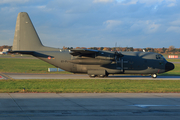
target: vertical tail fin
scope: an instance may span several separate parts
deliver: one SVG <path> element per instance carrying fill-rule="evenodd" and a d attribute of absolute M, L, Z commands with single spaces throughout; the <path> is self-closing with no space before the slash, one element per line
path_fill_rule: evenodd
<path fill-rule="evenodd" d="M 20 13 L 19 13 L 17 18 L 15 31 L 14 40 L 13 44 L 12 51 L 29 51 L 40 50 L 43 46 L 34 27 L 27 13 L 26 12 L 22 12 Z"/>

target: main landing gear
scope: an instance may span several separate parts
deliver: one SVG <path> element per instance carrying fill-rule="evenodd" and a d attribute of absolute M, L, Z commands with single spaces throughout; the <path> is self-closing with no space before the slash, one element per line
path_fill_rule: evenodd
<path fill-rule="evenodd" d="M 91 75 L 88 76 L 92 78 L 96 77 L 97 76 L 93 74 Z"/>
<path fill-rule="evenodd" d="M 108 77 L 108 73 L 107 75 L 96 75 L 92 74 L 88 76 L 92 78 L 96 77 L 96 76 L 101 78 Z"/>
<path fill-rule="evenodd" d="M 108 74 L 104 75 L 98 75 L 92 74 L 88 76 L 92 78 L 98 77 L 101 78 L 108 77 Z M 157 74 L 151 74 L 152 79 L 153 78 L 157 78 Z"/>

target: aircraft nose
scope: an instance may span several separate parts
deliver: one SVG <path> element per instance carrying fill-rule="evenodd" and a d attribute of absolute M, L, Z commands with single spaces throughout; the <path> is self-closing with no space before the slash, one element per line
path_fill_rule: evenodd
<path fill-rule="evenodd" d="M 166 72 L 174 69 L 174 64 L 170 62 L 167 62 L 165 66 L 165 70 Z"/>

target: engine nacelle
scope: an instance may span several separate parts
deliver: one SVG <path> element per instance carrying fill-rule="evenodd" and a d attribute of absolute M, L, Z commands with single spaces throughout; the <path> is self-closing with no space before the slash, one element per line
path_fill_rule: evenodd
<path fill-rule="evenodd" d="M 112 61 L 110 60 L 103 59 L 89 58 L 78 58 L 76 59 L 71 60 L 67 61 L 75 64 L 80 64 L 93 65 L 104 65 L 111 64 Z"/>

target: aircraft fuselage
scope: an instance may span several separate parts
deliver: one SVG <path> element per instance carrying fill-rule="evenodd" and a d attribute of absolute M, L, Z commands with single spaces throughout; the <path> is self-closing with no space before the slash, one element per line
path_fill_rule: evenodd
<path fill-rule="evenodd" d="M 169 64 L 161 54 L 149 52 L 120 52 L 124 55 L 121 57 L 116 57 L 114 53 L 115 52 L 105 51 L 100 51 L 93 56 L 95 57 L 74 56 L 70 54 L 71 50 L 64 50 L 58 49 L 55 51 L 48 51 L 50 52 L 42 51 L 36 51 L 34 55 L 34 56 L 55 66 L 64 70 L 75 73 L 84 73 L 88 74 L 88 71 L 91 71 L 90 75 L 91 74 L 100 75 L 101 73 L 96 74 L 97 71 L 102 71 L 103 74 L 105 70 L 106 74 L 152 74 L 163 73 L 170 70 L 174 68 L 172 64 L 170 68 L 165 67 Z M 39 56 L 38 52 L 39 53 L 46 56 Z M 48 56 L 52 56 L 53 57 L 48 57 Z M 91 72 L 95 71 L 94 73 Z"/>

